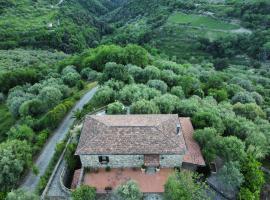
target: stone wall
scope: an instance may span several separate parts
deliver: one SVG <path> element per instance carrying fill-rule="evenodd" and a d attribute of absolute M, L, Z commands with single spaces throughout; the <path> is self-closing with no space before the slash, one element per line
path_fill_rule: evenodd
<path fill-rule="evenodd" d="M 166 168 L 177 167 L 181 167 L 182 165 L 183 155 L 160 155 L 160 164 L 161 168 Z"/>
<path fill-rule="evenodd" d="M 83 167 L 89 167 L 100 168 L 108 166 L 112 168 L 131 167 L 141 167 L 144 163 L 144 156 L 142 155 L 101 155 L 104 156 L 108 156 L 109 158 L 109 163 L 107 164 L 100 164 L 99 161 L 99 155 L 80 155 L 81 162 Z M 160 165 L 162 168 L 173 167 L 179 167 L 182 165 L 183 155 L 160 155 Z"/>
<path fill-rule="evenodd" d="M 141 164 L 142 166 L 144 162 L 144 158 L 143 155 L 101 155 L 104 156 L 108 156 L 109 158 L 109 163 L 104 165 L 99 163 L 99 155 L 81 155 L 80 158 L 83 166 L 86 167 L 96 167 L 100 168 L 104 167 L 109 166 L 112 168 L 131 167 L 141 167 Z"/>

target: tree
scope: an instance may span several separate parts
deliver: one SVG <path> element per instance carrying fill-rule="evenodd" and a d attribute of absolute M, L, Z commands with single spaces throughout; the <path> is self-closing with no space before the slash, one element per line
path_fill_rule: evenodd
<path fill-rule="evenodd" d="M 227 136 L 229 137 L 224 137 L 219 141 L 219 145 L 218 150 L 219 148 L 219 154 L 224 160 L 228 162 L 231 161 L 237 161 L 241 162 L 245 160 L 246 156 L 245 150 L 245 146 L 243 142 L 241 140 L 234 136 Z"/>
<path fill-rule="evenodd" d="M 158 114 L 160 112 L 158 107 L 154 102 L 146 100 L 141 100 L 136 102 L 135 102 L 131 105 L 130 110 L 131 113 L 134 114 Z"/>
<path fill-rule="evenodd" d="M 143 71 L 143 80 L 145 83 L 150 80 L 155 80 L 160 78 L 161 73 L 159 69 L 157 67 L 153 66 L 147 66 Z"/>
<path fill-rule="evenodd" d="M 214 66 L 216 70 L 222 70 L 228 68 L 229 64 L 229 63 L 227 58 L 217 58 L 214 62 Z"/>
<path fill-rule="evenodd" d="M 0 144 L 0 187 L 3 191 L 7 191 L 15 187 L 23 172 L 27 167 L 30 167 L 32 159 L 32 153 L 31 148 L 27 143 L 26 141 L 13 140 L 9 140 Z"/>
<path fill-rule="evenodd" d="M 114 194 L 117 200 L 141 200 L 143 196 L 143 195 L 140 190 L 137 184 L 137 183 L 132 180 L 129 181 L 122 185 L 117 188 Z"/>
<path fill-rule="evenodd" d="M 228 99 L 228 95 L 226 90 L 224 89 L 218 89 L 220 90 L 216 89 L 210 89 L 208 92 L 210 96 L 212 96 L 219 102 L 224 101 Z"/>
<path fill-rule="evenodd" d="M 126 114 L 127 111 L 124 105 L 125 104 L 123 104 L 120 102 L 116 102 L 109 104 L 107 108 L 107 114 Z"/>
<path fill-rule="evenodd" d="M 37 116 L 41 114 L 45 111 L 45 107 L 43 103 L 40 99 L 31 99 L 33 100 L 29 100 L 22 103 L 19 109 L 19 112 L 22 117 L 25 117 L 29 115 L 32 116 Z"/>
<path fill-rule="evenodd" d="M 27 125 L 23 124 L 24 125 L 16 125 L 11 128 L 7 134 L 8 134 L 9 139 L 15 139 L 22 140 L 26 140 L 26 141 L 31 143 L 33 141 L 34 135 L 35 134 L 33 130 L 29 127 Z"/>
<path fill-rule="evenodd" d="M 264 112 L 258 105 L 254 103 L 252 103 L 244 104 L 238 103 L 233 106 L 233 109 L 236 114 L 248 118 L 246 119 L 255 120 L 257 117 L 266 118 L 266 114 Z"/>
<path fill-rule="evenodd" d="M 103 83 L 111 79 L 124 82 L 125 83 L 129 83 L 131 80 L 131 78 L 128 72 L 128 71 L 127 67 L 123 65 L 110 62 L 106 64 L 102 75 L 101 78 L 101 82 Z"/>
<path fill-rule="evenodd" d="M 198 175 L 188 171 L 182 171 L 174 174 L 169 177 L 165 185 L 164 199 L 167 200 L 199 200 L 203 199 L 205 200 L 210 199 L 207 194 L 206 191 L 206 186 L 204 183 L 197 181 L 198 177 Z"/>
<path fill-rule="evenodd" d="M 241 167 L 241 172 L 242 172 L 244 176 L 244 180 L 243 187 L 247 189 L 243 190 L 246 192 L 244 193 L 249 193 L 248 190 L 253 194 L 254 194 L 256 200 L 260 199 L 259 198 L 260 192 L 263 185 L 265 181 L 263 172 L 261 169 L 261 163 L 260 163 L 253 158 L 253 157 L 249 155 Z"/>
<path fill-rule="evenodd" d="M 8 193 L 7 198 L 6 196 L 6 200 L 39 200 L 40 198 L 39 196 L 35 194 L 28 191 L 25 191 L 21 189 L 17 189 L 19 190 L 14 190 Z"/>
<path fill-rule="evenodd" d="M 216 158 L 217 152 L 218 140 L 219 142 L 217 131 L 213 128 L 203 128 L 205 129 L 200 129 L 196 130 L 193 137 L 199 144 L 202 149 L 202 152 L 207 162 L 211 162 L 212 161 Z"/>
<path fill-rule="evenodd" d="M 82 186 L 81 186 L 77 188 L 76 189 L 76 190 L 72 192 L 72 199 L 75 200 L 95 200 L 96 196 L 96 189 L 92 187 L 84 185 Z"/>
<path fill-rule="evenodd" d="M 210 110 L 206 110 L 208 111 L 200 111 L 194 114 L 194 115 L 192 118 L 193 125 L 197 128 L 213 127 L 216 128 L 217 131 L 221 133 L 224 131 L 224 126 L 222 121 L 220 117 L 214 112 Z"/>
<path fill-rule="evenodd" d="M 172 113 L 175 109 L 176 106 L 179 101 L 179 98 L 176 96 L 169 94 L 164 94 L 164 95 L 154 98 L 153 100 L 158 107 L 161 113 L 165 114 L 170 113 Z"/>
<path fill-rule="evenodd" d="M 112 102 L 115 100 L 115 91 L 109 87 L 108 86 L 104 86 L 99 89 L 97 93 L 96 92 L 93 98 L 93 101 L 96 102 L 97 105 L 103 106 Z"/>
<path fill-rule="evenodd" d="M 40 91 L 39 98 L 39 99 L 45 103 L 46 108 L 51 108 L 58 104 L 60 101 L 62 97 L 62 94 L 60 90 L 54 87 L 48 86 L 49 87 L 45 87 Z"/>
<path fill-rule="evenodd" d="M 231 191 L 236 189 L 240 187 L 244 180 L 244 178 L 243 174 L 241 174 L 240 170 L 240 166 L 238 162 L 231 162 L 232 161 L 225 163 L 225 164 L 221 169 L 218 174 L 218 179 L 221 181 L 225 188 L 224 189 L 228 191 Z"/>
<path fill-rule="evenodd" d="M 167 84 L 163 81 L 159 80 L 149 80 L 147 83 L 148 86 L 152 88 L 154 88 L 158 90 L 163 94 L 167 92 L 167 88 L 168 88 Z"/>
<path fill-rule="evenodd" d="M 237 102 L 245 104 L 246 103 L 254 103 L 256 102 L 252 95 L 248 92 L 239 92 L 237 93 L 232 97 L 231 102 L 234 104 L 239 103 Z"/>
<path fill-rule="evenodd" d="M 170 93 L 178 97 L 180 98 L 178 99 L 184 99 L 185 97 L 185 95 L 182 87 L 180 86 L 176 86 L 172 87 L 172 88 Z"/>

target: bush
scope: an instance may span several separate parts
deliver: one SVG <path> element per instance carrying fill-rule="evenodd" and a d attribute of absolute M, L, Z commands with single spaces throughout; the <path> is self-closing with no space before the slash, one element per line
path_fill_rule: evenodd
<path fill-rule="evenodd" d="M 35 194 L 28 191 L 25 191 L 21 189 L 17 189 L 19 190 L 13 190 L 7 194 L 6 200 L 38 200 L 41 198 Z"/>
<path fill-rule="evenodd" d="M 209 197 L 207 193 L 206 194 L 207 188 L 207 186 L 203 183 L 199 181 L 196 181 L 199 179 L 198 175 L 188 171 L 182 171 L 174 174 L 169 177 L 165 185 L 164 199 L 167 200 L 195 200 L 208 199 Z"/>
<path fill-rule="evenodd" d="M 96 189 L 92 187 L 84 185 L 82 186 L 81 186 L 77 188 L 76 189 L 76 190 L 72 192 L 72 199 L 75 200 L 95 200 L 96 196 Z"/>
<path fill-rule="evenodd" d="M 131 180 L 120 186 L 115 190 L 114 195 L 115 196 L 117 200 L 141 200 L 143 196 L 143 195 L 140 191 L 139 187 L 138 187 L 137 183 Z"/>
<path fill-rule="evenodd" d="M 57 127 L 58 125 L 62 120 L 71 108 L 73 107 L 74 103 L 73 101 L 65 101 L 64 103 L 60 104 L 55 107 L 50 111 L 43 116 L 39 121 L 37 125 L 38 127 L 38 129 L 48 128 L 53 129 Z"/>
<path fill-rule="evenodd" d="M 157 105 L 159 109 L 162 114 L 173 113 L 173 112 L 175 109 L 178 102 L 180 101 L 178 97 L 170 94 L 165 94 L 159 97 L 154 98 L 153 101 Z"/>
<path fill-rule="evenodd" d="M 107 110 L 107 114 L 126 114 L 127 111 L 124 105 L 125 104 L 123 104 L 119 102 L 115 102 L 113 103 L 108 105 Z"/>
<path fill-rule="evenodd" d="M 233 110 L 236 114 L 248 118 L 246 119 L 255 120 L 257 117 L 266 118 L 266 114 L 264 112 L 258 105 L 254 103 L 252 103 L 244 104 L 238 103 L 233 106 Z"/>
<path fill-rule="evenodd" d="M 185 97 L 185 95 L 183 90 L 181 86 L 176 86 L 172 87 L 172 88 L 170 92 L 171 94 L 176 96 L 181 99 L 184 99 Z"/>
<path fill-rule="evenodd" d="M 25 140 L 30 143 L 32 142 L 35 135 L 34 131 L 29 127 L 26 125 L 16 125 L 10 129 L 8 133 L 9 140 L 10 139 L 12 139 Z"/>
<path fill-rule="evenodd" d="M 41 100 L 37 99 L 31 99 L 33 100 L 29 100 L 22 103 L 19 109 L 20 116 L 24 117 L 29 116 L 33 116 L 33 117 L 37 116 L 41 114 L 45 111 L 46 108 Z"/>
<path fill-rule="evenodd" d="M 130 110 L 131 113 L 134 114 L 158 114 L 160 112 L 158 107 L 154 102 L 145 100 L 141 100 L 136 102 L 135 102 L 131 105 Z"/>
<path fill-rule="evenodd" d="M 149 80 L 147 83 L 147 84 L 150 88 L 154 88 L 158 90 L 163 94 L 167 92 L 167 88 L 168 88 L 167 84 L 163 81 L 159 80 Z"/>

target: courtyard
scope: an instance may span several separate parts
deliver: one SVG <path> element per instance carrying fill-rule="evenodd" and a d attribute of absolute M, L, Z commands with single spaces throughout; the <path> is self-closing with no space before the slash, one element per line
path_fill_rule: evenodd
<path fill-rule="evenodd" d="M 110 188 L 113 190 L 123 183 L 129 180 L 135 180 L 139 186 L 140 190 L 144 193 L 164 193 L 164 186 L 170 174 L 174 173 L 174 169 L 168 168 L 163 168 L 158 172 L 144 173 L 139 169 L 123 168 L 125 169 L 112 169 L 109 171 L 104 170 L 106 169 L 101 169 L 97 172 L 89 172 L 85 173 L 83 181 L 83 185 L 88 185 L 96 188 L 98 193 L 106 193 L 105 188 Z"/>

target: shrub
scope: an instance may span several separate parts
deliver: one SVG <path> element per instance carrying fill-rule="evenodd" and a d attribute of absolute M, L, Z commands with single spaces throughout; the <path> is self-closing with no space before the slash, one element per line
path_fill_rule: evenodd
<path fill-rule="evenodd" d="M 51 108 L 58 104 L 63 96 L 60 90 L 54 87 L 50 86 L 46 87 L 44 87 L 40 92 L 39 96 L 38 96 L 41 101 L 45 104 L 46 108 Z"/>
<path fill-rule="evenodd" d="M 19 190 L 13 190 L 7 194 L 6 200 L 38 200 L 41 198 L 35 194 L 28 191 L 25 191 L 21 189 L 17 189 Z"/>
<path fill-rule="evenodd" d="M 32 142 L 35 134 L 33 130 L 29 127 L 26 125 L 16 125 L 10 129 L 8 133 L 9 140 L 10 139 L 12 139 L 25 140 L 30 143 Z"/>
<path fill-rule="evenodd" d="M 41 114 L 45 111 L 46 108 L 43 103 L 40 99 L 31 99 L 33 100 L 29 100 L 22 103 L 19 109 L 19 112 L 22 117 L 31 116 L 37 116 Z"/>
<path fill-rule="evenodd" d="M 167 92 L 167 88 L 168 88 L 167 84 L 163 81 L 159 80 L 149 80 L 147 83 L 147 84 L 150 88 L 154 88 L 158 90 L 163 94 Z"/>
<path fill-rule="evenodd" d="M 176 106 L 179 101 L 179 98 L 176 96 L 169 94 L 164 94 L 164 95 L 154 98 L 153 101 L 158 107 L 161 113 L 165 114 L 167 113 L 171 113 L 175 110 Z"/>
<path fill-rule="evenodd" d="M 233 109 L 236 114 L 248 118 L 246 119 L 255 120 L 257 117 L 266 118 L 266 114 L 264 112 L 258 105 L 254 103 L 252 103 L 244 104 L 238 103 L 233 106 Z"/>
<path fill-rule="evenodd" d="M 115 102 L 113 103 L 108 105 L 107 110 L 107 114 L 126 114 L 127 111 L 124 105 L 125 104 L 123 104 L 119 102 Z"/>
<path fill-rule="evenodd" d="M 180 99 L 184 99 L 185 97 L 184 91 L 183 90 L 181 86 L 176 86 L 172 87 L 172 88 L 170 92 L 171 94 L 176 96 L 180 98 Z"/>
<path fill-rule="evenodd" d="M 77 188 L 76 189 L 76 190 L 72 192 L 72 199 L 75 200 L 95 200 L 96 196 L 96 189 L 92 187 L 84 185 L 82 186 L 81 186 Z"/>
<path fill-rule="evenodd" d="M 75 86 L 80 79 L 81 79 L 80 74 L 76 72 L 75 73 L 71 73 L 71 72 L 66 74 L 62 77 L 64 82 L 64 83 L 70 86 L 71 87 Z"/>
<path fill-rule="evenodd" d="M 114 194 L 117 199 L 118 200 L 141 200 L 143 196 L 143 195 L 140 191 L 138 186 L 137 183 L 131 180 L 120 186 L 115 190 Z"/>
<path fill-rule="evenodd" d="M 158 114 L 160 112 L 158 107 L 154 102 L 145 100 L 141 100 L 136 102 L 135 102 L 131 105 L 130 110 L 131 113 L 134 114 Z"/>
<path fill-rule="evenodd" d="M 207 189 L 206 185 L 198 180 L 198 175 L 188 171 L 182 171 L 174 174 L 169 177 L 165 185 L 164 199 L 167 200 L 194 200 L 209 199 L 209 197 L 206 191 Z"/>

